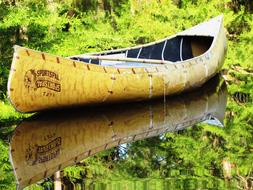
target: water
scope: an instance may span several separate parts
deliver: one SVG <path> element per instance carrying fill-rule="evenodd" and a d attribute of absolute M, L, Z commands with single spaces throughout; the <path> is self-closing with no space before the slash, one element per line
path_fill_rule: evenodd
<path fill-rule="evenodd" d="M 15 188 L 16 182 L 18 188 L 28 187 L 34 189 L 53 188 L 53 176 L 55 172 L 61 171 L 61 182 L 65 189 L 115 190 L 126 189 L 146 190 L 161 189 L 226 189 L 241 188 L 248 189 L 252 188 L 252 156 L 251 131 L 250 125 L 242 129 L 238 128 L 238 120 L 231 118 L 231 111 L 236 112 L 233 104 L 227 106 L 228 93 L 224 81 L 216 77 L 202 88 L 186 94 L 169 98 L 163 98 L 148 102 L 130 103 L 122 105 L 111 105 L 107 107 L 83 108 L 50 112 L 38 114 L 12 127 L 3 127 L 0 132 L 1 136 L 0 147 L 1 151 L 0 184 L 0 189 Z"/>
<path fill-rule="evenodd" d="M 203 179 L 201 180 L 192 178 L 184 179 L 179 179 L 175 178 L 170 179 L 166 178 L 167 179 L 148 179 L 124 180 L 112 181 L 104 183 L 102 182 L 95 183 L 85 187 L 87 188 L 85 189 L 98 190 L 116 190 L 123 189 L 144 190 L 155 190 L 160 189 L 158 190 L 177 189 L 181 190 L 185 189 L 189 190 L 204 189 L 229 189 L 236 188 L 236 184 L 229 185 L 225 184 L 225 182 L 220 180 L 208 179 Z"/>

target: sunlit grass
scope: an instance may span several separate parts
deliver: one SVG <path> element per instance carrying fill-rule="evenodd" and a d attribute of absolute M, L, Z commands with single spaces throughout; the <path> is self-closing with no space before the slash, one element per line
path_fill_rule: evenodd
<path fill-rule="evenodd" d="M 19 120 L 21 119 L 29 116 L 29 114 L 23 114 L 16 111 L 15 109 L 10 103 L 6 102 L 0 101 L 0 121 L 1 123 L 14 121 Z"/>

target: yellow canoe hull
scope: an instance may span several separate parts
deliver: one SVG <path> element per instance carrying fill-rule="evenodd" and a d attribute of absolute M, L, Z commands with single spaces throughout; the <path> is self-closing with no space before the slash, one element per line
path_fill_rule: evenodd
<path fill-rule="evenodd" d="M 141 67 L 117 68 L 110 66 L 104 66 L 86 63 L 48 54 L 17 46 L 16 45 L 8 83 L 8 96 L 15 109 L 21 112 L 30 112 L 48 109 L 70 106 L 107 103 L 113 102 L 134 101 L 138 101 L 168 95 L 176 94 L 202 85 L 219 71 L 223 63 L 226 50 L 226 39 L 224 30 L 221 19 L 217 22 L 217 34 L 210 49 L 204 54 L 182 62 L 158 64 L 152 67 Z M 187 35 L 187 30 L 182 34 Z M 189 35 L 193 32 L 190 30 Z"/>

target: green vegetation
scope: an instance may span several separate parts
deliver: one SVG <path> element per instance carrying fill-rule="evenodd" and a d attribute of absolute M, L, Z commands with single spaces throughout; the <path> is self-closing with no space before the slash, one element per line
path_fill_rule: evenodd
<path fill-rule="evenodd" d="M 5 125 L 7 121 L 8 125 L 7 123 L 8 126 L 10 122 L 16 122 L 30 115 L 28 114 L 23 114 L 19 113 L 6 101 L 0 101 L 0 125 Z"/>
<path fill-rule="evenodd" d="M 158 0 L 151 0 L 147 1 L 141 0 L 69 0 L 61 1 L 33 0 L 11 1 L 0 0 L 0 100 L 0 124 L 5 126 L 0 129 L 0 189 L 14 188 L 15 181 L 8 162 L 7 139 L 13 128 L 6 128 L 6 122 L 11 123 L 21 119 L 24 115 L 16 113 L 6 100 L 6 92 L 7 80 L 13 52 L 12 46 L 16 44 L 43 51 L 64 56 L 89 52 L 126 47 L 153 41 L 170 35 L 223 13 L 225 26 L 227 30 L 228 46 L 228 51 L 224 66 L 222 71 L 227 82 L 229 95 L 225 123 L 226 128 L 215 128 L 205 124 L 201 124 L 175 134 L 167 134 L 160 138 L 154 138 L 129 144 L 125 147 L 116 148 L 86 159 L 76 166 L 65 169 L 63 173 L 65 182 L 71 184 L 82 184 L 85 178 L 92 189 L 94 180 L 99 181 L 97 189 L 104 189 L 107 183 L 99 183 L 103 180 L 126 178 L 165 178 L 172 179 L 168 183 L 178 184 L 177 189 L 190 188 L 195 189 L 192 182 L 206 184 L 209 189 L 217 189 L 209 186 L 211 180 L 219 188 L 229 188 L 229 185 L 246 189 L 251 189 L 253 185 L 252 179 L 253 175 L 253 108 L 252 104 L 253 94 L 253 2 L 249 0 Z M 231 172 L 224 170 L 224 164 L 230 164 Z M 50 180 L 43 182 L 42 186 L 50 186 Z M 180 186 L 180 180 L 189 185 L 189 187 Z M 129 152 L 127 158 L 122 155 L 125 151 Z M 138 188 L 145 189 L 139 184 Z M 129 188 L 135 186 L 130 184 Z"/>
<path fill-rule="evenodd" d="M 13 175 L 12 168 L 10 165 L 8 155 L 8 147 L 0 138 L 0 150 L 1 154 L 0 159 L 0 189 L 15 189 L 15 179 Z"/>

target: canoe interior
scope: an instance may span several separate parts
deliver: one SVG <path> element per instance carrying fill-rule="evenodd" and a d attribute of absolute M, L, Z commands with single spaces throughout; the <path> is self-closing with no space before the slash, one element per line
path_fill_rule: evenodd
<path fill-rule="evenodd" d="M 187 60 L 201 55 L 207 51 L 211 46 L 213 41 L 213 37 L 209 36 L 176 36 L 176 37 L 165 40 L 161 42 L 151 44 L 147 46 L 128 49 L 124 51 L 116 51 L 110 53 L 106 52 L 107 53 L 94 54 L 97 56 L 106 56 L 120 59 L 121 58 L 130 58 L 143 59 L 164 60 L 169 61 L 174 63 Z M 89 59 L 76 56 L 77 57 L 71 57 L 71 59 L 82 61 L 87 63 L 96 64 L 107 66 L 116 66 L 120 61 L 108 61 L 93 59 Z M 132 62 L 124 63 L 127 66 L 133 66 L 133 64 L 136 66 L 145 66 L 149 64 L 141 63 L 130 63 Z"/>

